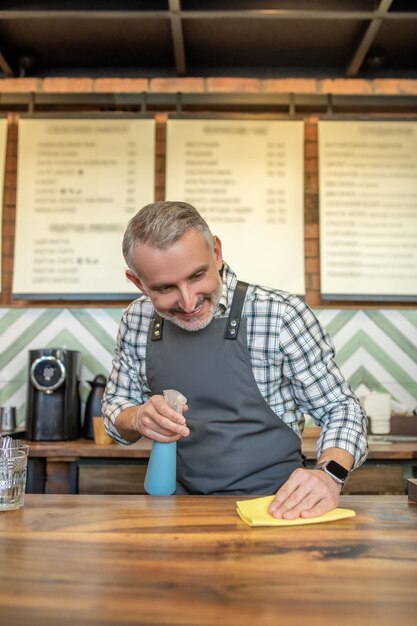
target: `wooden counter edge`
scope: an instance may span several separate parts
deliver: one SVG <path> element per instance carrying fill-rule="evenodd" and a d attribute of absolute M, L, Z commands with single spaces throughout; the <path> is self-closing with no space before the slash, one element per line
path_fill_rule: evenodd
<path fill-rule="evenodd" d="M 26 441 L 29 445 L 29 457 L 55 457 L 64 458 L 68 457 L 89 458 L 134 458 L 145 459 L 149 458 L 152 442 L 143 438 L 132 445 L 123 445 L 115 442 L 109 445 L 97 445 L 91 440 L 80 439 L 76 440 L 56 442 L 38 442 Z M 368 459 L 385 460 L 411 460 L 417 458 L 417 441 L 406 441 L 396 443 L 384 442 L 370 443 Z M 317 439 L 320 429 L 316 428 L 305 428 L 302 445 L 303 453 L 309 460 L 315 460 Z"/>
<path fill-rule="evenodd" d="M 80 458 L 137 458 L 148 459 L 152 445 L 150 441 L 143 438 L 136 443 L 129 445 L 125 445 L 114 442 L 108 445 L 98 445 L 94 441 L 82 439 L 56 442 L 39 442 L 25 441 L 29 446 L 29 457 L 36 458 L 36 457 L 51 458 L 59 457 L 61 459 L 73 457 Z"/>

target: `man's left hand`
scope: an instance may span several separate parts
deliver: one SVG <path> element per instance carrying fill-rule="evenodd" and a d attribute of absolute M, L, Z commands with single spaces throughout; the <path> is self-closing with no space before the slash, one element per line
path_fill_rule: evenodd
<path fill-rule="evenodd" d="M 293 519 L 300 517 L 306 518 L 319 516 L 337 507 L 341 488 L 333 479 L 324 472 L 320 470 L 310 470 L 298 468 L 291 475 L 287 481 L 277 492 L 274 499 L 269 508 L 269 512 L 274 518 Z"/>

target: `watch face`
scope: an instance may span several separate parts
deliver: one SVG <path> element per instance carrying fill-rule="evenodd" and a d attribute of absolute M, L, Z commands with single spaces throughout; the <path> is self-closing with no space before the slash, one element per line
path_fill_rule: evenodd
<path fill-rule="evenodd" d="M 32 364 L 30 372 L 30 378 L 32 383 L 36 389 L 50 393 L 61 386 L 65 380 L 66 372 L 64 364 L 60 360 L 53 356 L 45 356 L 37 359 Z"/>
<path fill-rule="evenodd" d="M 326 464 L 326 470 L 337 478 L 342 481 L 345 481 L 349 474 L 349 471 L 345 469 L 345 468 L 335 461 L 331 460 Z"/>

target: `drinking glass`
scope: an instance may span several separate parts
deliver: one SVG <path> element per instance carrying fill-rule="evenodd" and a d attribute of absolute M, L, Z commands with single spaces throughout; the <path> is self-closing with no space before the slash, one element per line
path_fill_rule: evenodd
<path fill-rule="evenodd" d="M 24 505 L 24 499 L 26 483 L 27 465 L 29 445 L 19 444 L 17 447 L 0 448 L 0 511 L 18 509 Z"/>

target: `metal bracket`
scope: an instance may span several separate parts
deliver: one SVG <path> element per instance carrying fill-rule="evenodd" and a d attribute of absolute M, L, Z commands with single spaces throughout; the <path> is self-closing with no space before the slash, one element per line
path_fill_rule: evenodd
<path fill-rule="evenodd" d="M 289 117 L 291 118 L 295 117 L 296 108 L 295 101 L 295 95 L 292 91 L 289 95 Z"/>
<path fill-rule="evenodd" d="M 30 92 L 29 96 L 28 107 L 28 112 L 29 114 L 33 114 L 35 111 L 35 100 L 36 96 L 34 92 Z"/>
<path fill-rule="evenodd" d="M 327 96 L 327 105 L 326 112 L 328 116 L 333 115 L 333 98 L 332 94 L 328 93 Z"/>

